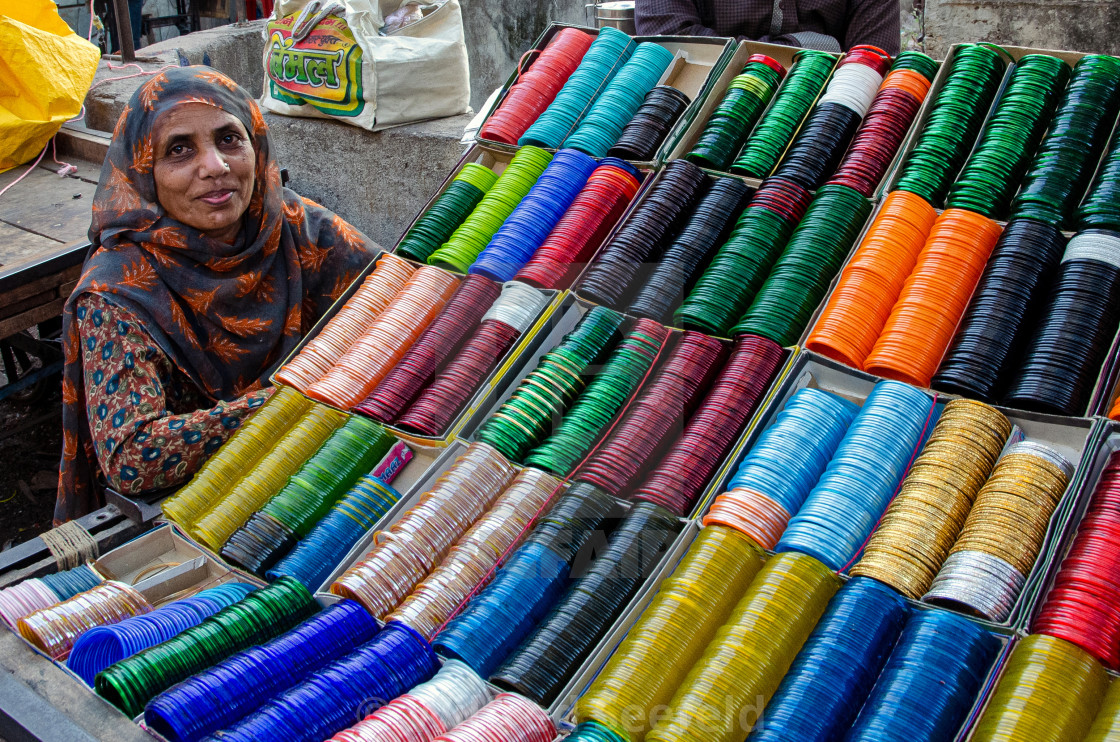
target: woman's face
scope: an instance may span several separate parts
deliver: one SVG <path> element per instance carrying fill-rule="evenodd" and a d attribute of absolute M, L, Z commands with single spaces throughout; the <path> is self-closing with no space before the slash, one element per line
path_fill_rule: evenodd
<path fill-rule="evenodd" d="M 243 215 L 249 204 L 255 180 L 255 152 L 246 129 L 236 117 L 213 106 L 201 103 L 190 103 L 175 106 L 157 120 L 153 129 L 154 157 L 153 172 L 158 200 L 170 217 L 199 230 L 208 236 L 232 244 L 239 232 Z"/>

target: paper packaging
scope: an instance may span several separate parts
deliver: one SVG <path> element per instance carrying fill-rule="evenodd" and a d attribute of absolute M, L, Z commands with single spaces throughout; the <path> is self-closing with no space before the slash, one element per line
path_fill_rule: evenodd
<path fill-rule="evenodd" d="M 652 161 L 633 161 L 638 166 L 652 167 L 671 159 L 669 152 L 679 129 L 690 122 L 708 96 L 716 78 L 728 64 L 735 47 L 732 39 L 718 37 L 662 36 L 634 36 L 636 43 L 651 42 L 658 43 L 685 61 L 671 66 L 659 83 L 674 86 L 689 96 L 690 104 L 666 137 Z M 557 32 L 564 28 L 575 28 L 597 35 L 598 29 L 554 22 L 549 25 L 526 54 L 534 50 L 542 50 Z M 507 80 L 498 96 L 494 98 L 483 119 L 483 125 L 497 109 L 520 74 L 516 68 Z M 516 150 L 515 146 L 476 137 L 479 143 L 512 151 Z M 528 69 L 536 55 L 526 60 L 524 69 Z"/>
<path fill-rule="evenodd" d="M 1083 418 L 1067 418 L 996 407 L 1030 439 L 1053 447 L 1074 464 L 1075 470 L 1062 501 L 1052 516 L 1041 551 L 1008 619 L 999 623 L 978 621 L 995 629 L 1015 631 L 1024 627 L 1031 610 L 1034 584 L 1046 574 L 1048 562 L 1068 518 L 1068 510 L 1092 457 L 1085 452 L 1093 451 L 1095 420 Z M 815 353 L 800 351 L 784 380 L 776 388 L 756 425 L 743 436 L 722 472 L 707 492 L 700 513 L 706 513 L 715 497 L 724 492 L 747 454 L 794 393 L 805 387 L 824 389 L 861 405 L 879 379 L 864 372 L 853 370 Z M 926 391 L 942 406 L 956 397 Z"/>

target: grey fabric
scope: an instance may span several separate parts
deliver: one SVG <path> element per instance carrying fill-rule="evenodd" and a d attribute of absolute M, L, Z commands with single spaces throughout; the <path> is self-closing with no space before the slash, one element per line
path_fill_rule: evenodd
<path fill-rule="evenodd" d="M 812 31 L 803 31 L 789 34 L 797 43 L 796 45 L 803 48 L 829 52 L 838 53 L 842 51 L 839 41 L 835 38 L 831 36 Z"/>

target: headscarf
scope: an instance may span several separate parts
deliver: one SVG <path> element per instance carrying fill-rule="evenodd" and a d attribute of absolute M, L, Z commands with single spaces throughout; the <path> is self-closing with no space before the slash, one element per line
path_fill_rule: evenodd
<path fill-rule="evenodd" d="M 268 376 L 371 259 L 373 246 L 362 233 L 331 212 L 283 187 L 265 122 L 255 101 L 231 79 L 209 68 L 196 66 L 165 70 L 138 88 L 118 120 L 95 194 L 89 235 L 92 245 L 79 282 L 64 307 L 63 448 L 55 520 L 60 523 L 100 507 L 90 478 L 99 471 L 86 412 L 81 355 L 75 313 L 79 297 L 96 293 L 135 314 L 161 350 L 212 402 L 233 399 L 268 384 Z M 256 181 L 239 235 L 231 246 L 171 218 L 157 200 L 154 173 L 153 125 L 160 116 L 178 104 L 209 104 L 238 118 L 249 133 L 256 155 Z"/>

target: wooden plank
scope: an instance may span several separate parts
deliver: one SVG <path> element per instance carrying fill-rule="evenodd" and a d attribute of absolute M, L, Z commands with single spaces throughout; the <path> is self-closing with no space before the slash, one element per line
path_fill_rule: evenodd
<path fill-rule="evenodd" d="M 27 231 L 0 221 L 0 265 L 5 265 L 10 262 L 16 264 L 25 262 L 29 259 L 38 256 L 58 247 L 60 242 Z"/>
<path fill-rule="evenodd" d="M 59 292 L 57 287 L 53 287 L 48 290 L 27 298 L 15 302 L 7 303 L 0 303 L 0 320 L 26 312 L 49 303 L 59 298 Z"/>
<path fill-rule="evenodd" d="M 21 285 L 0 295 L 0 307 L 10 305 L 43 292 L 53 290 L 57 291 L 59 296 L 68 296 L 81 274 L 81 265 L 75 265 L 64 270 Z M 2 235 L 4 228 L 8 226 L 0 223 L 0 235 Z"/>
<path fill-rule="evenodd" d="M 0 321 L 0 340 L 60 314 L 65 303 L 65 299 L 60 298 Z"/>
<path fill-rule="evenodd" d="M 0 220 L 10 225 L 65 243 L 86 237 L 91 219 L 93 197 L 97 186 L 83 180 L 71 177 L 63 178 L 43 168 L 36 168 L 7 193 L 0 205 Z M 24 172 L 18 167 L 0 174 L 0 188 L 14 181 Z M 29 258 L 25 253 L 12 254 L 0 248 L 0 264 L 15 264 L 15 257 Z M 91 164 L 85 168 L 96 173 Z"/>

